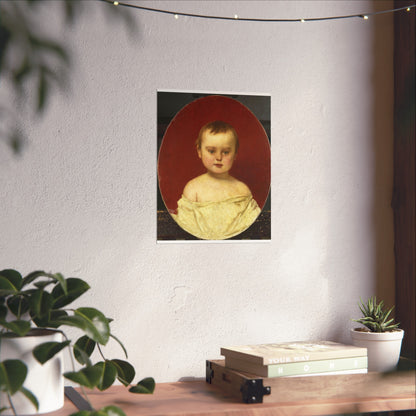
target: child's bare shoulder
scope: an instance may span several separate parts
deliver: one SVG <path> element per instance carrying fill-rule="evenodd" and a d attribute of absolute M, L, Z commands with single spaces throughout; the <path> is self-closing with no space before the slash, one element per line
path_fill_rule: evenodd
<path fill-rule="evenodd" d="M 183 190 L 183 196 L 190 200 L 196 202 L 197 200 L 197 195 L 203 181 L 203 175 L 201 175 L 190 180 L 185 186 Z"/>
<path fill-rule="evenodd" d="M 252 194 L 248 186 L 243 182 L 236 179 L 235 182 L 235 186 L 239 195 L 243 195 L 244 196 Z"/>

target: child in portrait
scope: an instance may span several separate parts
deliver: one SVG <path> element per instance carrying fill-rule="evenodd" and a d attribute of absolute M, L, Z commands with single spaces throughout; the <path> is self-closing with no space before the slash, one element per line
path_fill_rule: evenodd
<path fill-rule="evenodd" d="M 201 239 L 218 240 L 227 239 L 239 234 L 249 227 L 256 219 L 261 211 L 248 186 L 231 175 L 230 171 L 237 156 L 239 145 L 238 135 L 232 125 L 223 121 L 213 121 L 203 126 L 200 130 L 196 143 L 197 154 L 206 170 L 206 172 L 190 180 L 185 186 L 178 204 L 177 214 L 172 215 L 179 226 L 191 234 Z"/>

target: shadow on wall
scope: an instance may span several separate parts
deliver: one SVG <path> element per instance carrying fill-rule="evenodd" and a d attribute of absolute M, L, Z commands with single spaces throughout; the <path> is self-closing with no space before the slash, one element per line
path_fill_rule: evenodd
<path fill-rule="evenodd" d="M 395 299 L 394 258 L 394 238 L 393 211 L 391 207 L 391 201 L 393 189 L 393 145 L 394 141 L 393 122 L 394 89 L 393 82 L 393 50 L 394 38 L 393 21 L 394 15 L 377 16 L 374 26 L 373 43 L 373 70 L 372 75 L 373 97 L 372 110 L 373 122 L 373 135 L 372 139 L 374 168 L 373 179 L 373 192 L 372 223 L 374 235 L 374 270 L 375 294 L 388 305 L 394 305 Z M 376 11 L 384 6 L 375 4 Z"/>
<path fill-rule="evenodd" d="M 415 265 L 416 261 L 415 238 L 415 162 L 416 158 L 415 141 L 415 102 L 416 98 L 415 89 L 415 55 L 416 48 L 414 35 L 416 21 L 415 12 L 410 13 L 399 13 L 395 14 L 394 41 L 395 52 L 394 57 L 395 105 L 394 112 L 394 191 L 392 201 L 392 206 L 394 213 L 394 226 L 395 278 L 395 300 L 396 306 L 395 315 L 405 333 L 402 348 L 402 355 L 415 360 L 416 352 L 415 319 L 416 311 L 415 300 L 416 296 L 415 279 Z M 406 0 L 395 0 L 395 7 L 410 6 L 414 1 Z"/>
<path fill-rule="evenodd" d="M 328 185 L 335 210 L 329 211 L 328 238 L 329 262 L 335 262 L 340 275 L 330 284 L 329 295 L 340 300 L 344 306 L 333 319 L 329 335 L 331 339 L 351 343 L 349 330 L 354 324 L 350 321 L 359 313 L 358 304 L 360 297 L 365 298 L 374 294 L 388 305 L 394 305 L 394 245 L 393 213 L 390 205 L 393 187 L 393 40 L 393 14 L 380 14 L 363 23 L 372 26 L 360 28 L 360 36 L 365 35 L 363 39 L 356 37 L 355 41 L 362 42 L 353 61 L 346 62 L 346 67 L 340 69 L 343 74 L 350 71 L 357 73 L 357 84 L 353 85 L 338 99 L 346 101 L 329 110 L 331 115 L 343 118 L 329 126 L 328 136 L 334 138 L 328 149 L 326 165 L 331 169 L 326 172 Z M 373 12 L 387 9 L 386 2 L 372 2 Z M 339 45 L 349 51 L 351 45 L 345 42 Z M 337 141 L 337 129 L 346 128 Z M 348 117 L 359 116 L 348 126 Z M 348 73 L 350 83 L 354 74 Z M 344 114 L 344 105 L 349 114 Z M 342 84 L 344 92 L 347 84 Z"/>

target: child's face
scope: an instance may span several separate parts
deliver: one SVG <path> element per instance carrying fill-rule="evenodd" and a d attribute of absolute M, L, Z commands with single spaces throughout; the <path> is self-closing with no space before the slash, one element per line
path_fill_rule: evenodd
<path fill-rule="evenodd" d="M 202 135 L 201 145 L 198 151 L 198 155 L 201 159 L 204 166 L 211 174 L 219 175 L 227 173 L 231 168 L 236 157 L 236 141 L 232 132 L 229 132 L 213 134 L 207 131 Z"/>

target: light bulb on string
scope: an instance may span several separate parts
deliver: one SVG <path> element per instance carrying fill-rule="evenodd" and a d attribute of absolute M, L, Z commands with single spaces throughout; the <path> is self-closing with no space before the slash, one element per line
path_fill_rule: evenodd
<path fill-rule="evenodd" d="M 115 0 L 100 0 L 100 1 L 118 6 L 128 7 L 151 12 L 174 15 L 175 19 L 179 19 L 179 15 L 188 17 L 218 20 L 233 20 L 257 22 L 299 22 L 303 23 L 307 21 L 316 21 L 314 22 L 329 20 L 351 19 L 359 17 L 365 20 L 369 20 L 369 17 L 387 13 L 392 13 L 400 11 L 405 11 L 409 12 L 416 7 L 416 4 L 409 6 L 400 7 L 392 9 L 378 11 L 365 14 L 356 14 L 335 16 L 304 18 L 293 18 L 289 19 L 277 18 L 252 18 L 248 17 L 242 18 L 236 14 L 232 17 L 217 16 L 180 12 L 182 13 L 177 13 L 174 11 L 159 9 L 136 5 Z"/>

